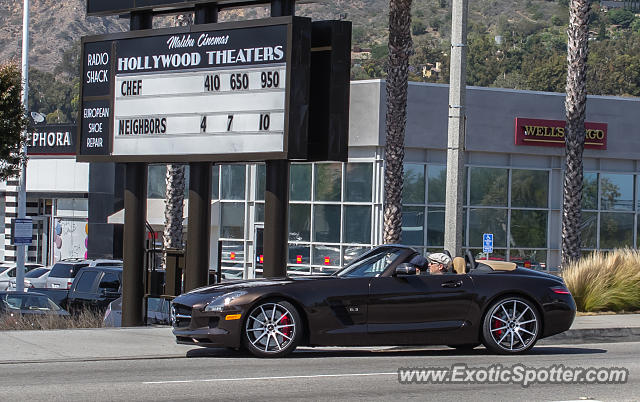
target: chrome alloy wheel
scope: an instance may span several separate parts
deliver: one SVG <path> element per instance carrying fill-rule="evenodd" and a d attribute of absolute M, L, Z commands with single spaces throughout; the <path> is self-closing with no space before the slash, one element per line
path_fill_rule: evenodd
<path fill-rule="evenodd" d="M 497 347 L 508 353 L 515 353 L 529 349 L 534 344 L 537 339 L 539 328 L 539 320 L 537 314 L 527 302 L 519 298 L 517 299 L 508 299 L 500 301 L 490 311 L 488 319 L 489 329 L 491 339 Z"/>
<path fill-rule="evenodd" d="M 245 332 L 248 340 L 252 347 L 265 354 L 274 354 L 279 353 L 287 349 L 292 345 L 296 335 L 296 318 L 292 312 L 281 303 L 265 303 L 254 308 L 249 315 L 246 321 Z"/>

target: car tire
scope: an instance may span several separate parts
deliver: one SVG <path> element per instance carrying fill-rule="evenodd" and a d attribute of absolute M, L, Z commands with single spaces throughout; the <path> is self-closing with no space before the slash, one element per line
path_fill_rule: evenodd
<path fill-rule="evenodd" d="M 246 318 L 242 335 L 244 347 L 255 356 L 271 358 L 286 356 L 294 351 L 302 336 L 303 328 L 301 317 L 295 306 L 284 300 L 262 302 L 252 308 Z"/>
<path fill-rule="evenodd" d="M 482 343 L 470 343 L 470 344 L 450 345 L 446 345 L 449 347 L 457 350 L 464 351 L 468 351 L 472 350 L 481 344 Z"/>
<path fill-rule="evenodd" d="M 542 327 L 542 321 L 536 307 L 529 301 L 523 298 L 515 296 L 502 298 L 493 303 L 487 310 L 483 320 L 482 331 L 482 342 L 492 352 L 505 355 L 523 353 L 531 349 L 539 338 Z"/>

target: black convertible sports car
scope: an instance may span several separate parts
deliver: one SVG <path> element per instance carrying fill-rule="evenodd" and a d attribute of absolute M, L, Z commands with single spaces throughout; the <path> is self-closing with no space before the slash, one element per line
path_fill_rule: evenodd
<path fill-rule="evenodd" d="M 482 343 L 491 351 L 503 354 L 522 353 L 533 347 L 537 340 L 568 330 L 574 320 L 576 305 L 562 278 L 516 266 L 513 262 L 475 261 L 471 256 L 454 258 L 454 272 L 438 275 L 417 272 L 416 267 L 407 262 L 418 253 L 407 246 L 385 245 L 367 252 L 331 276 L 249 280 L 230 282 L 197 289 L 177 297 L 172 304 L 171 319 L 177 343 L 211 347 L 246 348 L 255 355 L 263 357 L 279 357 L 290 353 L 299 345 L 319 346 L 420 345 L 448 345 L 455 348 L 470 349 Z"/>

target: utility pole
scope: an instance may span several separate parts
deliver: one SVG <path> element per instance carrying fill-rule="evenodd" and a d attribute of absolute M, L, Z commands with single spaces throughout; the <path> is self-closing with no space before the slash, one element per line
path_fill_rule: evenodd
<path fill-rule="evenodd" d="M 24 0 L 23 21 L 22 59 L 22 99 L 25 115 L 28 116 L 28 93 L 29 89 L 28 82 L 28 75 L 29 65 L 28 61 L 29 47 L 29 0 Z M 26 216 L 26 183 L 27 163 L 25 159 L 21 165 L 21 170 L 19 183 L 17 209 L 19 219 L 24 219 Z M 16 292 L 24 292 L 25 247 L 23 244 L 17 244 L 16 249 Z M 23 146 L 23 151 L 26 157 L 27 149 L 26 141 Z M 22 134 L 26 139 L 26 131 Z"/>
<path fill-rule="evenodd" d="M 450 251 L 453 256 L 462 256 L 462 249 L 463 199 L 465 182 L 465 153 L 464 155 L 466 113 L 465 113 L 467 30 L 468 0 L 452 0 L 452 23 L 450 65 L 448 123 L 447 162 L 446 196 L 445 205 L 445 235 L 444 242 L 445 249 Z"/>

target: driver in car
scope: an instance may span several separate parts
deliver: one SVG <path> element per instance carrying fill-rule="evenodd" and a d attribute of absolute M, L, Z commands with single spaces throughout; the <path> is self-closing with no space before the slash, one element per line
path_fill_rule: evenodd
<path fill-rule="evenodd" d="M 428 256 L 429 263 L 428 265 L 430 274 L 443 274 L 448 273 L 452 263 L 452 259 L 447 255 L 443 253 L 433 253 Z"/>

